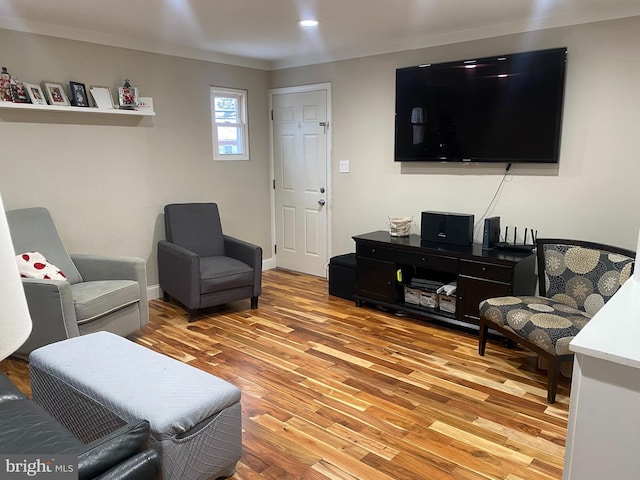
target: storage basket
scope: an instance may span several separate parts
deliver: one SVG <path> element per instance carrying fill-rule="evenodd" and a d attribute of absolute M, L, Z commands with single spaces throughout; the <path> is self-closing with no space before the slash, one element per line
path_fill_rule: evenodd
<path fill-rule="evenodd" d="M 456 296 L 450 295 L 452 296 L 441 294 L 439 296 L 439 307 L 442 311 L 450 313 L 456 313 Z"/>
<path fill-rule="evenodd" d="M 420 290 L 418 289 L 407 286 L 404 286 L 404 297 L 405 303 L 409 304 L 420 305 Z"/>
<path fill-rule="evenodd" d="M 439 305 L 438 294 L 434 292 L 420 291 L 420 306 L 432 308 L 437 308 Z"/>
<path fill-rule="evenodd" d="M 411 225 L 413 221 L 413 217 L 389 217 L 389 227 L 390 235 L 398 237 L 409 236 L 410 230 Z"/>

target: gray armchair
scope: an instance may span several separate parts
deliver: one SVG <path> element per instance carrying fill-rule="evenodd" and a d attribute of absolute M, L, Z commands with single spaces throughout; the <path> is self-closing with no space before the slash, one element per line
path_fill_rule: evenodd
<path fill-rule="evenodd" d="M 65 274 L 67 280 L 23 278 L 23 284 L 33 324 L 32 334 L 15 355 L 26 359 L 31 351 L 41 346 L 76 336 L 103 330 L 123 336 L 129 335 L 141 329 L 148 321 L 148 308 L 146 274 L 146 265 L 144 259 L 129 257 L 107 257 L 91 255 L 69 255 L 58 234 L 50 214 L 44 207 L 31 208 L 7 211 L 7 219 L 16 255 L 28 252 L 38 252 Z"/>
<path fill-rule="evenodd" d="M 251 309 L 258 307 L 258 298 L 261 293 L 262 261 L 262 249 L 258 246 L 223 234 L 217 204 L 212 203 L 167 204 L 164 209 L 165 230 L 166 238 L 158 243 L 158 266 L 159 282 L 165 302 L 171 297 L 179 302 L 187 309 L 189 322 L 194 321 L 198 310 L 239 300 L 251 298 Z"/>

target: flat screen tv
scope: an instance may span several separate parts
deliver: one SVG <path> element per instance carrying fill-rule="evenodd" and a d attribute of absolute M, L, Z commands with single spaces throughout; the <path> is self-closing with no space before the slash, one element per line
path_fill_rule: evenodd
<path fill-rule="evenodd" d="M 395 153 L 395 161 L 478 162 L 501 162 L 558 163 L 559 157 L 567 48 L 552 49 L 401 68 L 396 70 Z"/>

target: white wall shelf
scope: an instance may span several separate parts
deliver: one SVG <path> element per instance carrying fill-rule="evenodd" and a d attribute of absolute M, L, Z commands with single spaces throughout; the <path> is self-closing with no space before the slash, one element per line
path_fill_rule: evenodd
<path fill-rule="evenodd" d="M 59 106 L 51 105 L 45 105 L 21 103 L 4 102 L 0 101 L 0 108 L 5 109 L 43 111 L 71 112 L 80 113 L 91 113 L 113 115 L 123 115 L 146 116 L 155 116 L 155 112 L 153 111 L 130 110 L 116 109 L 101 109 L 94 107 Z"/>

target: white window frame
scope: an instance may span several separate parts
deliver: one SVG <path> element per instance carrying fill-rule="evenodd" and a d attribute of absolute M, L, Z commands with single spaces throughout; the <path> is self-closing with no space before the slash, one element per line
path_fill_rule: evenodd
<path fill-rule="evenodd" d="M 213 159 L 217 161 L 240 160 L 249 160 L 249 136 L 247 106 L 247 90 L 222 87 L 210 86 L 210 96 L 211 110 Z M 218 126 L 222 125 L 239 129 L 242 140 L 242 153 L 220 153 L 220 142 L 218 138 Z M 215 109 L 215 97 L 221 96 L 235 98 L 238 103 L 238 116 L 237 123 L 220 122 L 216 122 Z"/>

